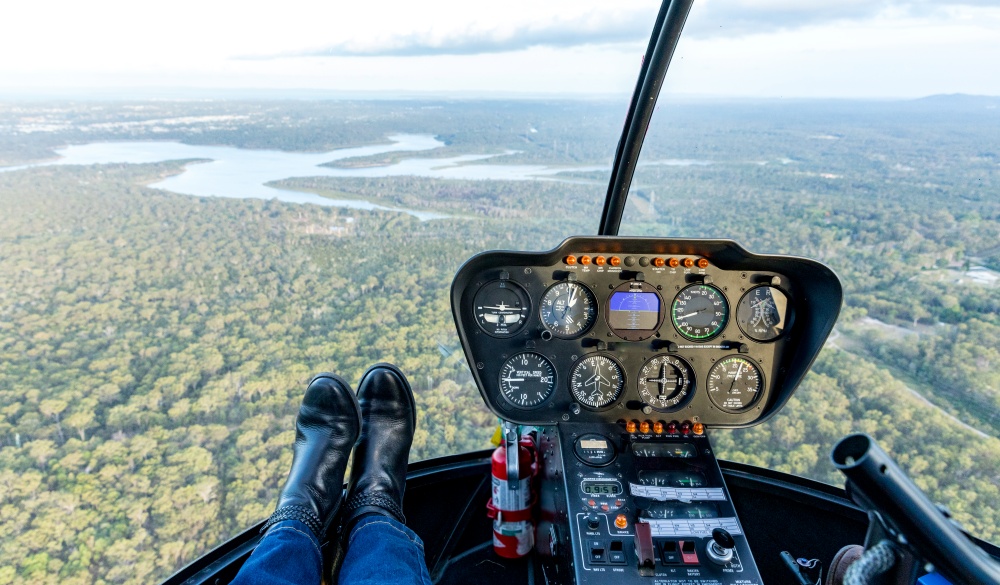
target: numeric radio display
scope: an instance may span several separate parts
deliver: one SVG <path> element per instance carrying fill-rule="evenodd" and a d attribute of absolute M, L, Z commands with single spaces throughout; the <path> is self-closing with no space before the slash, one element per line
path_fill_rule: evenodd
<path fill-rule="evenodd" d="M 593 480 L 583 480 L 581 487 L 583 492 L 588 495 L 595 495 L 599 496 L 608 495 L 616 495 L 621 494 L 623 490 L 621 484 L 615 481 Z"/>

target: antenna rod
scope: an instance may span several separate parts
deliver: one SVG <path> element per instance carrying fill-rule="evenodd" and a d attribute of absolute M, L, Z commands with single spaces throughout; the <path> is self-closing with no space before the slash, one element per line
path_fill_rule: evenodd
<path fill-rule="evenodd" d="M 622 135 L 617 148 L 598 235 L 617 235 L 635 168 L 662 84 L 694 0 L 663 0 L 646 52 L 629 108 Z"/>

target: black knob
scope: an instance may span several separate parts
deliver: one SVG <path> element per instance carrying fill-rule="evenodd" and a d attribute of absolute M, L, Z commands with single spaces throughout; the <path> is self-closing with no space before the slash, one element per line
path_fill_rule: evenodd
<path fill-rule="evenodd" d="M 589 530 L 598 530 L 600 527 L 600 518 L 596 515 L 592 514 L 587 517 L 587 526 Z"/>
<path fill-rule="evenodd" d="M 727 549 L 731 549 L 735 548 L 735 541 L 731 534 L 726 530 L 722 528 L 715 528 L 712 532 L 712 537 L 714 541 L 720 548 Z"/>

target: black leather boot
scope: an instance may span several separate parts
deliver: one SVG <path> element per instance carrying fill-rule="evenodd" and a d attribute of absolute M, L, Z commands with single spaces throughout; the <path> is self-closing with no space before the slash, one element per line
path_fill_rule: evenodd
<path fill-rule="evenodd" d="M 363 419 L 361 438 L 355 452 L 344 515 L 344 535 L 348 535 L 356 520 L 371 514 L 387 515 L 405 524 L 402 506 L 409 452 L 416 426 L 416 408 L 410 385 L 400 370 L 391 364 L 380 363 L 373 366 L 364 374 L 357 390 Z"/>
<path fill-rule="evenodd" d="M 321 542 L 326 541 L 327 532 L 341 505 L 345 471 L 352 449 L 358 441 L 362 422 L 359 404 L 349 384 L 340 377 L 330 373 L 320 373 L 310 380 L 296 422 L 296 436 L 291 470 L 280 494 L 277 507 L 263 528 L 262 532 L 277 522 L 294 519 L 305 523 Z"/>

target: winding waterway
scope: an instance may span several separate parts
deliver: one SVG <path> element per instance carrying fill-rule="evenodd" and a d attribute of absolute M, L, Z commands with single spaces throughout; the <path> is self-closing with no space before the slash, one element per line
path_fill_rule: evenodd
<path fill-rule="evenodd" d="M 350 168 L 319 166 L 325 163 L 352 158 L 396 152 L 412 152 L 429 151 L 446 145 L 431 135 L 399 134 L 387 137 L 392 143 L 334 150 L 326 153 L 312 153 L 246 149 L 227 146 L 201 146 L 168 141 L 102 142 L 68 146 L 57 151 L 61 159 L 17 167 L 0 168 L 0 172 L 48 165 L 85 165 L 119 163 L 136 164 L 188 159 L 204 159 L 208 162 L 188 165 L 183 172 L 149 186 L 180 194 L 210 197 L 277 199 L 281 201 L 360 209 L 375 209 L 405 212 L 423 220 L 443 218 L 442 214 L 418 210 L 382 206 L 361 200 L 332 199 L 314 194 L 277 188 L 267 183 L 294 177 L 376 177 L 415 176 L 445 179 L 486 180 L 577 180 L 569 177 L 559 178 L 559 173 L 574 172 L 607 171 L 607 166 L 550 167 L 541 165 L 507 164 L 474 164 L 513 153 L 430 158 L 408 157 L 387 165 Z M 683 166 L 709 164 L 704 161 L 670 160 L 651 163 Z"/>

